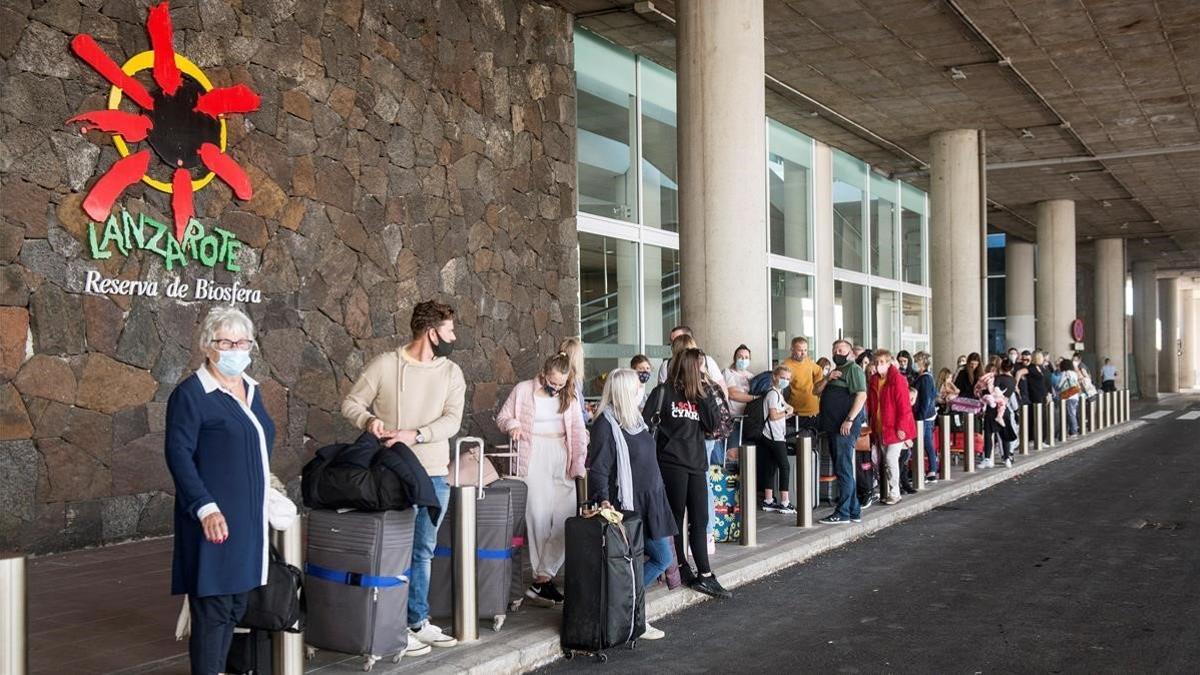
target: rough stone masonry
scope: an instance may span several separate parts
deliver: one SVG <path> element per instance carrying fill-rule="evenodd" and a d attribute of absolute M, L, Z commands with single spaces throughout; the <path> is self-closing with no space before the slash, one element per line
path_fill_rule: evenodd
<path fill-rule="evenodd" d="M 466 431 L 493 434 L 492 414 L 513 382 L 533 374 L 542 358 L 577 325 L 578 300 L 571 16 L 532 0 L 180 0 L 171 3 L 175 49 L 202 69 L 217 87 L 246 83 L 263 98 L 258 112 L 229 119 L 228 154 L 249 172 L 255 196 L 240 202 L 219 179 L 196 193 L 196 220 L 237 234 L 239 273 L 193 265 L 166 272 L 161 257 L 143 250 L 96 261 L 89 254 L 83 196 L 118 156 L 109 134 L 70 127 L 68 117 L 105 107 L 109 85 L 68 50 L 71 37 L 88 32 L 118 64 L 150 47 L 145 28 L 148 0 L 4 0 L 0 12 L 0 548 L 42 553 L 165 533 L 170 529 L 173 488 L 162 457 L 165 401 L 173 387 L 200 363 L 196 343 L 199 322 L 212 302 L 86 293 L 88 271 L 117 279 L 216 285 L 258 289 L 263 302 L 245 305 L 257 325 L 259 346 L 252 369 L 279 430 L 271 468 L 285 481 L 293 481 L 314 448 L 352 435 L 338 414 L 340 399 L 369 358 L 407 339 L 410 308 L 419 300 L 440 297 L 458 310 L 459 348 L 454 355 L 469 381 Z M 170 196 L 137 182 L 113 207 L 170 223 Z M 151 165 L 155 178 L 169 180 L 166 167 Z"/>

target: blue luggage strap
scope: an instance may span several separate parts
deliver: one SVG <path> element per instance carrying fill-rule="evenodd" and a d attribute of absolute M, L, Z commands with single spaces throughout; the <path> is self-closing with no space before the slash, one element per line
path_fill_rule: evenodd
<path fill-rule="evenodd" d="M 477 549 L 477 558 L 483 560 L 494 560 L 511 559 L 517 547 L 504 549 Z M 452 556 L 452 551 L 450 547 L 436 547 L 434 550 L 434 557 L 441 558 L 448 558 Z"/>
<path fill-rule="evenodd" d="M 312 563 L 305 563 L 305 573 L 310 576 L 331 582 L 363 587 L 394 587 L 408 583 L 412 568 L 405 570 L 403 574 L 396 576 L 385 576 L 369 575 L 353 572 L 331 569 Z"/>

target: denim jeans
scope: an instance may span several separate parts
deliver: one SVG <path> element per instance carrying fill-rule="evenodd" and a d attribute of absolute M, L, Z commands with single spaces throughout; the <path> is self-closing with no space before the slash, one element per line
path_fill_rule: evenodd
<path fill-rule="evenodd" d="M 1078 435 L 1080 430 L 1078 413 L 1079 415 L 1080 397 L 1076 396 L 1069 399 L 1065 402 L 1067 407 L 1067 434 L 1074 435 Z"/>
<path fill-rule="evenodd" d="M 442 510 L 437 524 L 432 524 L 427 507 L 417 507 L 413 546 L 412 563 L 407 611 L 408 626 L 415 628 L 428 619 L 429 610 L 428 595 L 432 559 L 437 539 L 437 533 L 444 517 L 450 494 L 450 487 L 443 476 L 430 477 Z"/>
<path fill-rule="evenodd" d="M 647 559 L 644 564 L 644 587 L 648 587 L 655 583 L 656 579 L 666 571 L 673 561 L 672 547 L 672 538 L 667 536 L 662 538 L 646 540 L 644 546 Z"/>
<path fill-rule="evenodd" d="M 937 474 L 939 469 L 939 454 L 934 448 L 933 444 L 934 432 L 936 425 L 936 419 L 934 420 L 925 422 L 923 431 L 925 454 L 928 459 L 929 466 L 928 473 Z M 924 471 L 925 467 L 917 467 L 917 471 Z"/>
<path fill-rule="evenodd" d="M 855 443 L 859 436 L 864 417 L 860 414 L 851 425 L 850 433 L 844 436 L 839 433 L 831 434 L 830 445 L 833 450 L 834 469 L 838 485 L 838 497 L 834 514 L 840 517 L 853 519 L 861 517 L 861 506 L 858 500 L 855 473 Z"/>

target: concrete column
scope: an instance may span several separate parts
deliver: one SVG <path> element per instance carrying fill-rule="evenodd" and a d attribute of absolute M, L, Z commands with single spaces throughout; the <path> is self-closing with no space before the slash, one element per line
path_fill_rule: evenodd
<path fill-rule="evenodd" d="M 621 240 L 615 240 L 615 250 L 617 273 L 616 281 L 617 307 L 617 343 L 624 345 L 637 345 L 639 341 L 638 329 L 639 321 L 639 288 L 637 282 L 638 264 L 637 243 Z M 614 240 L 605 240 L 605 246 Z M 605 291 L 611 292 L 612 288 Z"/>
<path fill-rule="evenodd" d="M 1075 206 L 1073 200 L 1050 200 L 1037 203 L 1037 258 L 1038 280 L 1036 287 L 1037 311 L 1036 337 L 1038 346 L 1046 351 L 1056 360 L 1073 351 L 1069 325 L 1076 317 L 1076 269 Z"/>
<path fill-rule="evenodd" d="M 816 267 L 814 298 L 815 303 L 817 343 L 810 346 L 814 354 L 828 354 L 830 346 L 836 337 L 835 316 L 835 299 L 833 273 L 834 228 L 833 223 L 832 190 L 832 149 L 822 142 L 814 142 L 813 199 L 813 232 L 814 260 Z"/>
<path fill-rule="evenodd" d="M 1157 322 L 1159 309 L 1156 268 L 1153 262 L 1136 262 L 1133 267 L 1134 314 L 1133 319 L 1134 365 L 1137 372 L 1140 397 L 1144 400 L 1156 400 L 1158 396 Z"/>
<path fill-rule="evenodd" d="M 1035 324 L 1035 248 L 1032 243 L 1014 238 L 1010 235 L 1006 240 L 1005 290 L 1006 302 L 1006 343 L 1008 347 L 1016 347 L 1020 350 L 1028 349 L 1032 350 L 1036 345 Z"/>
<path fill-rule="evenodd" d="M 1160 393 L 1172 393 L 1178 391 L 1180 374 L 1179 349 L 1180 302 L 1180 278 L 1175 277 L 1158 280 L 1159 300 L 1159 308 L 1161 323 L 1161 348 L 1158 354 L 1159 388 Z"/>
<path fill-rule="evenodd" d="M 935 132 L 930 139 L 932 151 L 929 200 L 930 210 L 929 226 L 932 332 L 931 345 L 935 368 L 953 367 L 957 355 L 979 351 L 983 345 L 981 292 L 982 248 L 978 131 L 969 129 Z"/>
<path fill-rule="evenodd" d="M 1094 325 L 1089 327 L 1089 346 L 1096 355 L 1098 363 L 1102 365 L 1106 357 L 1118 369 L 1116 388 L 1125 388 L 1124 356 L 1127 352 L 1125 345 L 1125 277 L 1124 240 L 1119 238 L 1107 238 L 1095 241 L 1096 260 L 1093 285 L 1095 290 Z"/>
<path fill-rule="evenodd" d="M 1196 322 L 1196 300 L 1200 293 L 1193 287 L 1181 292 L 1180 332 L 1182 344 L 1182 353 L 1180 358 L 1179 375 L 1179 390 L 1184 391 L 1193 389 L 1196 385 L 1196 349 L 1197 345 Z"/>
<path fill-rule="evenodd" d="M 700 0 L 682 0 L 677 4 L 678 132 L 681 236 L 680 241 L 683 322 L 695 328 L 698 341 L 708 352 L 725 358 L 744 340 L 755 354 L 769 359 L 770 335 L 768 274 L 767 270 L 765 92 L 763 85 L 765 54 L 762 0 L 730 0 L 717 3 Z M 728 265 L 729 251 L 739 251 L 740 265 Z M 770 362 L 763 358 L 758 364 L 765 367 Z"/>

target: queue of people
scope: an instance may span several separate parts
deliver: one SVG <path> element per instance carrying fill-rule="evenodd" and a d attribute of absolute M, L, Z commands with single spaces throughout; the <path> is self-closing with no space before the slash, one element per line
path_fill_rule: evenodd
<path fill-rule="evenodd" d="M 1011 350 L 984 363 L 979 353 L 960 356 L 958 370 L 932 373 L 930 354 L 865 349 L 840 338 L 832 344 L 829 358 L 813 359 L 807 338 L 793 338 L 789 355 L 757 377 L 750 369 L 752 353 L 744 344 L 736 347 L 725 370 L 700 349 L 687 325 L 672 329 L 672 355 L 655 371 L 649 358 L 640 355 L 604 376 L 600 405 L 592 412 L 583 399 L 584 363 L 580 340 L 566 339 L 534 376 L 515 385 L 495 418 L 497 427 L 517 448 L 513 471 L 528 487 L 525 519 L 532 577 L 525 595 L 533 604 L 552 607 L 565 599 L 555 583 L 565 559 L 565 522 L 577 509 L 576 479 L 586 476 L 590 502 L 639 513 L 645 525 L 644 585 L 651 586 L 677 565 L 681 581 L 696 591 L 721 599 L 733 596 L 718 580 L 711 565 L 713 497 L 708 478 L 711 466 L 723 467 L 728 449 L 755 445 L 764 472 L 759 510 L 794 514 L 788 486 L 788 446 L 798 433 L 824 438 L 838 486 L 833 512 L 819 522 L 830 524 L 856 523 L 876 500 L 870 478 L 859 484 L 862 466 L 856 459 L 864 436 L 884 486 L 881 504 L 897 504 L 912 489 L 913 470 L 937 480 L 938 454 L 927 451 L 928 466 L 909 466 L 919 420 L 924 422 L 924 446 L 932 449 L 934 419 L 970 401 L 983 419 L 983 468 L 991 467 L 997 447 L 1003 464 L 1011 467 L 1016 413 L 1022 405 L 1059 401 L 1067 408 L 1067 438 L 1079 434 L 1078 405 L 1096 391 L 1077 354 L 1051 365 L 1042 352 Z M 173 390 L 167 405 L 165 457 L 176 487 L 173 593 L 188 593 L 192 627 L 189 648 L 193 673 L 220 673 L 249 592 L 267 582 L 271 451 L 275 429 L 254 380 L 246 374 L 255 344 L 253 322 L 236 308 L 217 307 L 204 320 L 199 344 L 205 362 Z M 460 433 L 466 390 L 462 369 L 450 359 L 456 339 L 453 308 L 431 300 L 413 307 L 410 341 L 368 363 L 342 403 L 343 416 L 387 445 L 400 442 L 411 448 L 432 484 L 440 514 L 423 505 L 414 529 L 407 615 L 408 656 L 454 646 L 457 640 L 429 621 L 429 576 L 441 518 L 449 499 L 450 440 Z M 763 427 L 756 437 L 744 437 L 735 421 L 752 405 L 763 404 Z M 1106 392 L 1113 385 L 1117 372 L 1106 359 L 1100 375 Z M 664 632 L 647 625 L 643 639 L 660 639 Z M 766 393 L 755 393 L 755 380 L 770 378 Z M 230 481 L 231 471 L 247 479 Z"/>

